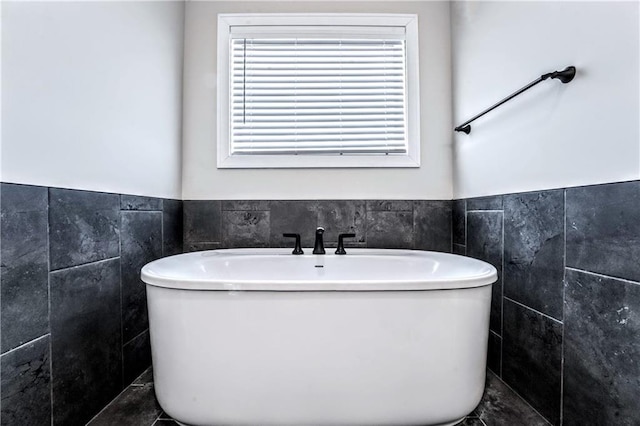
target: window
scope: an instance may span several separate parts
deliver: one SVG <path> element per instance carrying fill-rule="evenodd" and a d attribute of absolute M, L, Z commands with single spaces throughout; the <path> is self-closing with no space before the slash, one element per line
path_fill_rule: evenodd
<path fill-rule="evenodd" d="M 419 167 L 419 121 L 417 43 L 417 18 L 413 15 L 271 14 L 222 15 L 218 19 L 218 168 L 336 167 Z"/>

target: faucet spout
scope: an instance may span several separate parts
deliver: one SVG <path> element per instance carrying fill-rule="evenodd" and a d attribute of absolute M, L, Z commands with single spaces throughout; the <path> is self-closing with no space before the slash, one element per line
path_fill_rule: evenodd
<path fill-rule="evenodd" d="M 325 251 L 323 243 L 323 235 L 324 231 L 325 231 L 323 227 L 319 227 L 316 229 L 315 238 L 315 242 L 314 247 L 313 254 L 320 254 L 324 255 Z"/>

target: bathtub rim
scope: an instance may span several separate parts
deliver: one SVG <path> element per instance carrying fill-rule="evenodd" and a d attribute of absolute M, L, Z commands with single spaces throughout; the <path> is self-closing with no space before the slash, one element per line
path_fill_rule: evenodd
<path fill-rule="evenodd" d="M 461 261 L 485 268 L 484 272 L 472 275 L 461 275 L 435 279 L 399 279 L 359 280 L 355 279 L 335 280 L 306 279 L 288 280 L 246 280 L 218 279 L 189 277 L 181 278 L 164 276 L 153 272 L 153 267 L 166 259 L 180 257 L 195 260 L 203 256 L 246 255 L 292 256 L 290 249 L 276 248 L 237 248 L 200 251 L 180 254 L 159 259 L 145 265 L 141 271 L 141 279 L 147 285 L 184 290 L 203 291 L 299 291 L 307 292 L 326 291 L 410 291 L 451 290 L 486 286 L 495 283 L 498 277 L 496 268 L 487 262 L 455 254 L 420 250 L 351 248 L 350 252 L 352 256 L 362 255 L 401 256 L 429 256 L 452 260 L 457 258 Z M 303 255 L 307 258 L 312 257 L 320 260 L 324 258 L 337 255 L 328 254 L 326 255 Z"/>

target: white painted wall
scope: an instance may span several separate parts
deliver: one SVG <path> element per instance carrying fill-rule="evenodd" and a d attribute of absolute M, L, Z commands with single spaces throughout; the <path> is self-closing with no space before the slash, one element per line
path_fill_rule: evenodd
<path fill-rule="evenodd" d="M 184 7 L 182 2 L 2 2 L 2 181 L 9 182 L 164 197 L 181 198 L 181 101 Z"/>
<path fill-rule="evenodd" d="M 459 198 L 638 179 L 640 174 L 639 2 L 487 2 L 479 1 L 452 3 L 454 120 L 457 125 L 543 74 L 570 65 L 576 66 L 579 72 L 573 82 L 564 85 L 557 80 L 545 81 L 474 123 L 471 135 L 456 134 L 454 158 L 455 197 Z"/>
<path fill-rule="evenodd" d="M 359 2 L 355 1 L 291 2 L 271 1 L 249 2 L 237 1 L 191 2 L 186 3 L 183 135 L 183 199 L 190 199 L 415 199 L 450 199 L 452 195 L 451 125 L 450 6 L 447 2 Z M 216 39 L 217 13 L 239 13 L 244 12 L 305 12 L 328 13 L 351 12 L 386 13 L 416 13 L 419 17 L 420 48 L 421 126 L 421 167 L 417 169 L 321 169 L 237 170 L 216 168 Z"/>

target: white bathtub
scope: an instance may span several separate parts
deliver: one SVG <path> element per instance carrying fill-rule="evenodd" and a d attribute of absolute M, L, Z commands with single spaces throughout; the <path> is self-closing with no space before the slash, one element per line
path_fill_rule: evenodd
<path fill-rule="evenodd" d="M 350 249 L 347 255 L 292 255 L 290 249 L 231 249 L 184 254 L 153 261 L 142 269 L 142 280 L 146 282 L 155 388 L 160 405 L 172 418 L 187 425 L 386 425 L 421 425 L 454 424 L 474 409 L 483 394 L 485 375 L 491 288 L 497 272 L 491 265 L 474 259 L 443 253 L 402 250 Z"/>

